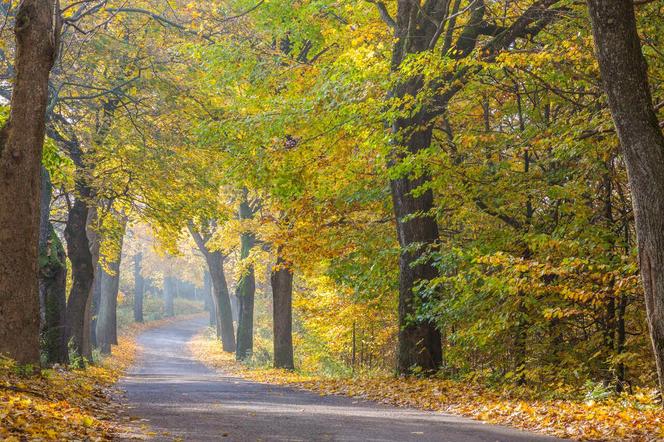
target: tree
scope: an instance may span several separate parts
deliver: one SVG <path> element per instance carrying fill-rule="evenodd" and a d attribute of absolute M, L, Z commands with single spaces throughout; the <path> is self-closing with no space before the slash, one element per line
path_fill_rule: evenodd
<path fill-rule="evenodd" d="M 208 245 L 211 238 L 210 229 L 205 229 L 206 233 L 203 236 L 192 223 L 188 223 L 189 230 L 200 251 L 204 256 L 212 282 L 212 302 L 215 313 L 215 323 L 217 332 L 217 336 L 221 338 L 224 351 L 231 352 L 236 351 L 236 345 L 231 304 L 227 283 L 224 270 L 224 262 L 227 257 L 218 250 L 211 250 Z M 206 226 L 212 227 L 215 223 L 206 222 Z"/>
<path fill-rule="evenodd" d="M 240 279 L 237 285 L 238 311 L 238 321 L 236 359 L 243 360 L 251 356 L 253 349 L 253 339 L 254 301 L 256 284 L 255 283 L 254 265 L 248 260 L 251 250 L 254 246 L 255 242 L 255 235 L 250 231 L 244 230 L 241 234 L 240 255 L 241 265 L 244 265 Z M 242 190 L 242 198 L 240 202 L 239 213 L 239 220 L 244 221 L 249 220 L 253 217 L 255 210 L 251 205 L 248 198 L 248 191 L 246 188 Z"/>
<path fill-rule="evenodd" d="M 271 281 L 273 300 L 273 329 L 274 363 L 274 368 L 294 369 L 292 331 L 292 303 L 293 281 L 293 274 L 286 261 L 279 255 L 271 273 Z"/>
<path fill-rule="evenodd" d="M 67 243 L 67 254 L 72 265 L 72 276 L 73 282 L 67 302 L 67 339 L 72 341 L 74 351 L 77 356 L 88 361 L 92 361 L 91 324 L 91 314 L 92 294 L 95 277 L 95 269 L 99 256 L 99 242 L 96 231 L 97 225 L 97 219 L 96 210 L 90 211 L 86 202 L 79 196 L 70 210 L 65 231 L 65 236 Z"/>
<path fill-rule="evenodd" d="M 657 366 L 660 390 L 664 395 L 664 142 L 664 137 L 653 104 L 648 77 L 646 61 L 641 50 L 641 43 L 637 30 L 634 3 L 628 0 L 588 0 L 597 58 L 610 109 L 625 157 L 633 203 L 638 245 L 640 270 L 643 284 L 649 329 Z"/>
<path fill-rule="evenodd" d="M 16 57 L 14 65 L 16 74 L 12 96 L 10 116 L 0 132 L 0 254 L 3 258 L 0 262 L 0 309 L 3 319 L 0 325 L 0 353 L 6 353 L 21 363 L 39 363 L 39 300 L 37 276 L 39 233 L 40 170 L 44 137 L 49 75 L 57 55 L 61 24 L 57 0 L 27 0 L 21 2 L 15 19 Z"/>
<path fill-rule="evenodd" d="M 498 26 L 485 18 L 487 7 L 482 0 L 469 3 L 467 8 L 468 16 L 458 35 L 455 30 L 461 2 L 455 2 L 453 7 L 445 0 L 431 0 L 421 5 L 408 1 L 398 1 L 396 19 L 391 18 L 383 2 L 376 3 L 383 18 L 394 31 L 396 41 L 393 48 L 391 68 L 394 73 L 407 72 L 389 94 L 400 113 L 390 122 L 394 147 L 390 166 L 397 171 L 391 181 L 391 190 L 398 237 L 402 252 L 400 259 L 399 318 L 400 323 L 398 369 L 400 373 L 410 373 L 416 367 L 428 372 L 436 371 L 442 361 L 440 334 L 433 322 L 427 318 L 419 319 L 418 309 L 425 300 L 422 289 L 437 276 L 437 271 L 425 257 L 437 247 L 439 233 L 434 211 L 433 191 L 428 187 L 432 178 L 427 170 L 401 170 L 397 168 L 406 160 L 424 152 L 431 146 L 435 120 L 446 115 L 450 102 L 474 73 L 480 70 L 479 66 L 468 65 L 452 66 L 449 71 L 428 76 L 421 72 L 408 71 L 408 61 L 415 55 L 440 50 L 443 59 L 452 60 L 467 59 L 478 48 L 487 60 L 495 59 L 496 54 L 508 49 L 518 38 L 533 37 L 556 17 L 555 12 L 548 9 L 558 0 L 538 0 L 531 5 L 507 27 Z M 481 42 L 481 37 L 489 37 L 487 41 Z M 435 293 L 426 296 L 441 296 Z"/>
<path fill-rule="evenodd" d="M 41 331 L 42 349 L 48 363 L 68 363 L 68 354 L 66 328 L 66 288 L 67 266 L 64 248 L 50 220 L 50 208 L 52 185 L 49 174 L 46 168 L 42 168 L 42 189 L 40 231 L 40 254 L 39 259 L 40 275 L 39 282 L 41 314 Z"/>
<path fill-rule="evenodd" d="M 96 326 L 97 345 L 103 354 L 110 354 L 112 345 L 118 345 L 117 334 L 117 301 L 120 279 L 120 273 L 122 254 L 122 246 L 125 234 L 127 220 L 125 216 L 111 210 L 110 216 L 114 218 L 121 218 L 115 222 L 118 224 L 117 235 L 113 245 L 114 250 L 106 254 L 105 259 L 108 270 L 103 266 L 101 266 L 100 273 L 100 287 L 101 291 Z"/>

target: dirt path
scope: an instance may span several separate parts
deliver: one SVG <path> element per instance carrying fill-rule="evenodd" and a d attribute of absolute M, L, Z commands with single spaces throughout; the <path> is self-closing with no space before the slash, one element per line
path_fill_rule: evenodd
<path fill-rule="evenodd" d="M 517 431 L 444 414 L 391 407 L 344 397 L 330 396 L 326 397 L 285 387 L 257 383 L 221 374 L 208 368 L 194 359 L 187 349 L 187 342 L 206 325 L 205 320 L 176 322 L 164 327 L 144 332 L 137 341 L 143 348 L 136 364 L 120 382 L 120 387 L 125 390 L 130 414 L 146 420 L 157 434 L 156 440 L 215 441 L 421 441 L 489 442 L 504 441 L 554 441 L 554 439 Z"/>

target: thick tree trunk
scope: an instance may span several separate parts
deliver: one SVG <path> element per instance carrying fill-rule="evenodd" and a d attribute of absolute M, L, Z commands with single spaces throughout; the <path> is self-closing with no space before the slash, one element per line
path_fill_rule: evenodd
<path fill-rule="evenodd" d="M 426 174 L 418 178 L 404 177 L 391 180 L 391 189 L 399 243 L 402 251 L 399 262 L 399 341 L 397 361 L 397 371 L 401 374 L 410 374 L 414 371 L 435 372 L 440 367 L 442 360 L 441 336 L 435 325 L 426 320 L 417 320 L 418 311 L 424 301 L 416 291 L 416 285 L 437 277 L 437 271 L 430 263 L 422 261 L 422 255 L 433 248 L 439 236 L 437 223 L 432 213 L 433 207 L 433 193 L 428 190 L 416 196 L 412 193 L 424 185 L 431 179 Z M 412 131 L 414 127 L 418 127 L 418 121 L 400 120 L 394 123 L 394 133 L 405 137 L 404 142 L 411 154 L 429 146 L 431 141 L 431 128 L 405 135 L 405 131 Z"/>
<path fill-rule="evenodd" d="M 271 274 L 271 282 L 273 298 L 273 330 L 274 364 L 274 368 L 294 369 L 293 347 L 292 336 L 292 303 L 293 281 L 293 274 L 287 263 L 279 256 L 276 265 Z"/>
<path fill-rule="evenodd" d="M 403 176 L 392 180 L 390 184 L 399 243 L 402 250 L 399 263 L 399 340 L 397 360 L 397 371 L 401 374 L 411 374 L 414 369 L 429 373 L 437 371 L 442 362 L 441 336 L 435 325 L 426 320 L 416 320 L 423 300 L 416 290 L 416 286 L 437 276 L 437 272 L 431 264 L 422 261 L 422 255 L 434 247 L 439 237 L 438 226 L 433 213 L 433 192 L 428 190 L 414 194 L 430 181 L 430 177 L 424 173 L 418 176 Z M 419 12 L 412 3 L 399 1 L 395 31 L 397 39 L 393 49 L 392 70 L 397 71 L 407 54 L 426 51 L 436 31 L 436 25 L 425 20 L 417 31 L 411 28 L 417 27 L 414 21 L 419 20 Z M 422 108 L 415 116 L 397 118 L 392 124 L 393 142 L 395 146 L 393 163 L 429 147 L 432 139 L 432 124 L 426 108 Z M 423 87 L 421 79 L 412 78 L 396 86 L 390 95 L 394 97 L 416 97 Z M 442 13 L 441 6 L 435 2 L 430 3 L 428 13 L 438 17 Z"/>
<path fill-rule="evenodd" d="M 164 312 L 166 317 L 174 317 L 174 307 L 175 285 L 175 278 L 171 276 L 167 276 L 164 280 L 164 288 L 163 292 L 164 296 Z"/>
<path fill-rule="evenodd" d="M 16 48 L 15 66 L 16 76 L 14 82 L 9 119 L 0 131 L 0 258 L 0 318 L 0 354 L 7 354 L 20 363 L 39 364 L 39 349 L 40 315 L 38 277 L 38 254 L 40 207 L 40 170 L 45 128 L 45 115 L 48 97 L 48 83 L 50 71 L 56 57 L 60 28 L 60 19 L 53 13 L 60 10 L 57 2 L 44 0 L 23 0 L 18 6 L 15 24 Z"/>
<path fill-rule="evenodd" d="M 48 363 L 69 363 L 68 354 L 66 324 L 66 284 L 67 274 L 66 257 L 64 248 L 54 229 L 50 225 L 50 234 L 41 266 L 41 282 L 44 293 L 44 319 L 41 336 L 44 354 Z"/>
<path fill-rule="evenodd" d="M 255 277 L 253 265 L 249 267 L 238 283 L 237 288 L 238 308 L 239 306 L 238 319 L 237 343 L 236 360 L 242 360 L 251 356 L 253 351 L 253 328 L 255 285 Z M 255 242 L 254 234 L 246 232 L 241 235 L 241 249 L 240 258 L 243 260 L 247 258 Z M 253 214 L 252 210 L 246 198 L 246 190 L 245 196 L 240 206 L 240 219 L 248 219 L 252 218 Z"/>
<path fill-rule="evenodd" d="M 87 229 L 90 216 L 90 211 L 86 202 L 80 197 L 78 197 L 69 213 L 65 233 L 67 248 L 72 270 L 72 285 L 67 303 L 67 326 L 68 340 L 71 340 L 74 353 L 79 357 L 92 361 L 92 355 L 90 337 L 90 317 L 93 285 L 95 274 L 95 268 L 98 257 L 98 244 L 96 247 L 94 240 L 90 240 L 88 235 L 95 235 Z M 84 196 L 90 192 L 83 192 Z"/>
<path fill-rule="evenodd" d="M 653 105 L 648 81 L 646 61 L 642 53 L 637 29 L 633 2 L 629 0 L 588 0 L 598 61 L 611 112 L 624 153 L 632 196 L 639 252 L 639 260 L 645 295 L 645 301 L 649 326 L 656 362 L 661 391 L 664 395 L 664 138 Z"/>
<path fill-rule="evenodd" d="M 143 313 L 143 302 L 145 286 L 145 281 L 141 274 L 142 253 L 138 252 L 134 258 L 134 269 L 133 273 L 134 277 L 134 304 L 133 308 L 134 316 L 134 321 L 140 323 L 144 322 Z"/>
<path fill-rule="evenodd" d="M 68 363 L 68 352 L 65 327 L 66 313 L 66 278 L 67 272 L 65 252 L 61 242 L 57 236 L 49 219 L 51 192 L 51 185 L 48 172 L 42 168 L 42 187 L 40 233 L 40 253 L 39 262 L 40 268 L 39 283 L 41 318 L 41 337 L 42 347 L 47 363 Z"/>
<path fill-rule="evenodd" d="M 420 188 L 426 178 L 412 179 L 406 177 L 391 181 L 391 187 L 399 241 L 402 251 L 399 262 L 399 306 L 398 311 L 399 323 L 397 369 L 400 374 L 410 374 L 415 369 L 433 373 L 440 367 L 442 360 L 441 336 L 435 325 L 426 320 L 415 319 L 423 300 L 416 291 L 416 285 L 435 278 L 437 273 L 433 266 L 426 262 L 414 263 L 420 260 L 427 247 L 431 246 L 438 240 L 438 226 L 432 215 L 411 217 L 415 214 L 430 213 L 433 207 L 433 196 L 430 190 L 417 197 L 412 195 L 413 190 Z M 419 244 L 418 249 L 413 249 L 414 244 Z"/>
<path fill-rule="evenodd" d="M 206 257 L 212 281 L 213 297 L 213 305 L 215 309 L 215 313 L 218 335 L 221 337 L 223 350 L 227 352 L 232 352 L 236 351 L 236 345 L 229 292 L 224 270 L 224 256 L 218 251 L 210 253 L 206 253 Z"/>
<path fill-rule="evenodd" d="M 119 289 L 122 241 L 120 238 L 120 253 L 115 259 L 108 263 L 108 268 L 111 273 L 106 272 L 102 267 L 100 274 L 101 286 L 101 296 L 99 306 L 97 322 L 97 342 L 100 349 L 103 354 L 111 354 L 111 345 L 117 345 L 117 298 Z"/>

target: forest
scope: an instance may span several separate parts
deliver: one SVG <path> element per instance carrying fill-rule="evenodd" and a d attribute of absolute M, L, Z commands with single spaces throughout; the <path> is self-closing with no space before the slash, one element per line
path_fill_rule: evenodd
<path fill-rule="evenodd" d="M 651 0 L 0 0 L 0 440 L 125 440 L 169 434 L 183 440 L 368 440 L 360 428 L 381 427 L 352 413 L 357 434 L 343 433 L 322 417 L 301 420 L 281 436 L 226 409 L 216 422 L 164 420 L 145 395 L 183 389 L 175 377 L 170 384 L 152 384 L 136 376 L 180 355 L 195 370 L 242 378 L 253 385 L 277 385 L 296 402 L 309 397 L 349 397 L 401 407 L 467 417 L 528 431 L 498 436 L 494 426 L 471 426 L 467 435 L 445 435 L 428 416 L 407 432 L 397 413 L 378 440 L 545 440 L 546 435 L 579 440 L 664 441 L 664 3 Z M 250 413 L 268 413 L 272 389 L 258 395 L 267 405 Z M 207 377 L 211 394 L 226 381 Z M 119 384 L 129 403 L 114 398 Z M 311 434 L 328 431 L 332 439 L 316 439 Z M 237 420 L 248 428 L 222 427 Z M 232 398 L 241 403 L 242 385 Z"/>

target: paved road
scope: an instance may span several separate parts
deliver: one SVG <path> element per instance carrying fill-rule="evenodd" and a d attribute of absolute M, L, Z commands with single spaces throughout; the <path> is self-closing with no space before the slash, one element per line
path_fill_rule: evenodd
<path fill-rule="evenodd" d="M 337 396 L 326 397 L 281 386 L 274 386 L 247 381 L 211 370 L 194 359 L 187 349 L 187 343 L 205 324 L 205 320 L 180 321 L 164 327 L 144 332 L 137 340 L 143 349 L 136 364 L 120 382 L 120 387 L 125 389 L 130 415 L 145 419 L 158 435 L 156 440 L 215 441 L 429 441 L 478 442 L 515 441 L 554 441 L 555 439 L 517 431 L 444 414 L 394 407 Z"/>

